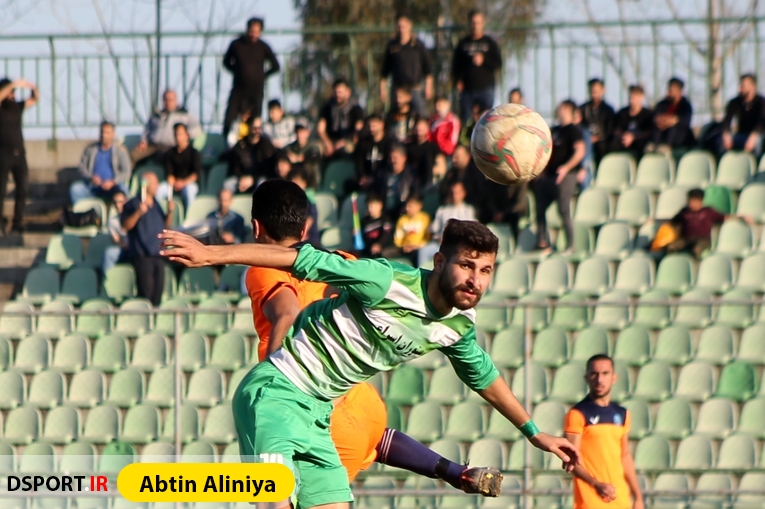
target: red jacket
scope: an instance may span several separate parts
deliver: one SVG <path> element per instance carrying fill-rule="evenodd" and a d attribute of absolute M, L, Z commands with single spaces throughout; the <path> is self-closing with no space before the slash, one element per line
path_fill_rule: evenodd
<path fill-rule="evenodd" d="M 451 112 L 445 118 L 435 115 L 430 122 L 430 130 L 429 141 L 436 143 L 441 151 L 448 156 L 452 155 L 458 143 L 461 128 L 459 119 Z"/>

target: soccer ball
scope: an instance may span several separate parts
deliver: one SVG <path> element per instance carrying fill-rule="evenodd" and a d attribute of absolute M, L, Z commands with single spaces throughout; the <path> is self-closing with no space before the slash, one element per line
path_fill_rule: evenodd
<path fill-rule="evenodd" d="M 535 111 L 525 106 L 516 104 L 503 104 L 488 111 L 478 121 L 471 136 L 471 150 L 474 162 L 484 175 L 491 180 L 503 185 L 518 184 L 530 181 L 541 173 L 550 159 L 553 144 L 550 130 L 544 119 Z"/>

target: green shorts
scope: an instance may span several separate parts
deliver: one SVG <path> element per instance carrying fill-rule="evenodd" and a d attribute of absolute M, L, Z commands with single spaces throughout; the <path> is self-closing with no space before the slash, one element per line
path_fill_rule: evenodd
<path fill-rule="evenodd" d="M 246 375 L 237 389 L 233 399 L 232 406 L 242 460 L 246 462 L 280 462 L 289 467 L 294 474 L 296 483 L 295 490 L 299 507 L 305 509 L 330 503 L 349 502 L 353 500 L 346 471 L 341 462 L 329 432 L 330 416 L 333 409 L 332 403 L 319 400 L 302 392 L 270 362 L 266 361 L 259 364 Z"/>

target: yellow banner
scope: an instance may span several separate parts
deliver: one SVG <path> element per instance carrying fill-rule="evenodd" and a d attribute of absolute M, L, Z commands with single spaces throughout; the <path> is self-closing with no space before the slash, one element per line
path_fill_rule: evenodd
<path fill-rule="evenodd" d="M 295 481 L 291 471 L 285 465 L 272 463 L 234 463 L 230 464 L 208 463 L 134 463 L 125 467 L 120 471 L 117 481 L 118 490 L 125 499 L 135 502 L 278 502 L 288 499 L 293 492 Z"/>

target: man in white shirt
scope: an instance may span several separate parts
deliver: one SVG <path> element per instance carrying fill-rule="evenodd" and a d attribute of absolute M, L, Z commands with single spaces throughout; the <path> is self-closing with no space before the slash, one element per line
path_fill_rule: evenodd
<path fill-rule="evenodd" d="M 274 99 L 268 102 L 268 108 L 269 120 L 263 124 L 263 131 L 271 140 L 274 146 L 279 149 L 283 149 L 296 140 L 295 121 L 294 116 L 286 115 L 279 100 Z"/>
<path fill-rule="evenodd" d="M 455 181 L 450 187 L 450 199 L 448 203 L 439 207 L 436 212 L 435 217 L 431 225 L 432 241 L 419 250 L 418 255 L 418 266 L 422 266 L 430 260 L 432 260 L 434 254 L 438 251 L 443 230 L 450 219 L 467 220 L 477 220 L 477 215 L 474 207 L 465 202 L 467 194 L 464 184 L 460 181 Z"/>

